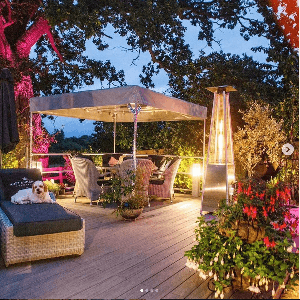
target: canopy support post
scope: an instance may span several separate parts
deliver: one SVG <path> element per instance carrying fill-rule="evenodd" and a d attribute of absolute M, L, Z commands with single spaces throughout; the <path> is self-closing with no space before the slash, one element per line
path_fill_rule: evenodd
<path fill-rule="evenodd" d="M 114 113 L 114 153 L 116 153 L 116 121 L 117 115 L 118 114 Z"/>
<path fill-rule="evenodd" d="M 33 144 L 33 114 L 34 113 L 30 112 L 30 146 L 29 161 L 29 168 L 33 167 L 32 166 L 32 160 Z"/>

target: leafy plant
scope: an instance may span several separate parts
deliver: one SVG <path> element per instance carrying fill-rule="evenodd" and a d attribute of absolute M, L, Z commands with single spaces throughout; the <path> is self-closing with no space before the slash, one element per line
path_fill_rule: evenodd
<path fill-rule="evenodd" d="M 278 282 L 283 288 L 286 273 L 290 273 L 291 283 L 295 280 L 294 274 L 299 271 L 299 250 L 291 238 L 295 236 L 298 225 L 298 219 L 293 219 L 289 211 L 290 190 L 281 183 L 274 184 L 270 183 L 247 181 L 238 183 L 234 198 L 233 205 L 226 205 L 223 201 L 215 214 L 215 219 L 206 221 L 205 216 L 198 217 L 198 225 L 195 231 L 197 244 L 184 254 L 188 257 L 187 266 L 199 271 L 201 277 L 205 279 L 209 276 L 214 276 L 216 297 L 224 298 L 224 287 L 233 284 L 242 283 L 242 288 L 259 294 L 263 288 L 268 289 L 269 283 L 273 284 L 272 294 L 275 294 L 274 282 Z M 258 233 L 253 242 L 249 242 L 249 231 L 251 235 L 251 228 Z M 245 233 L 238 224 L 247 224 Z"/>
<path fill-rule="evenodd" d="M 138 166 L 136 171 L 132 170 L 127 170 L 127 176 L 123 177 L 117 177 L 112 179 L 111 192 L 104 194 L 104 208 L 107 203 L 111 203 L 113 202 L 118 203 L 118 208 L 114 211 L 118 216 L 122 210 L 128 209 L 132 210 L 137 209 L 144 207 L 146 200 L 146 194 L 144 188 L 143 178 L 144 176 L 145 168 Z"/>
<path fill-rule="evenodd" d="M 3 169 L 14 168 L 18 168 L 19 163 L 18 158 L 15 152 L 16 151 L 10 151 L 9 153 L 5 154 L 3 152 L 2 157 L 2 167 Z M 25 157 L 23 157 L 22 160 L 22 162 L 25 161 Z"/>
<path fill-rule="evenodd" d="M 273 163 L 278 163 L 280 159 L 282 146 L 286 139 L 285 135 L 282 132 L 282 126 L 283 122 L 277 122 L 272 116 L 272 109 L 268 106 L 264 107 L 255 102 L 250 105 L 249 111 L 241 111 L 243 114 L 243 119 L 246 123 L 244 127 L 239 129 L 234 135 L 234 151 L 235 157 L 239 160 L 243 167 L 248 173 L 248 177 L 253 177 L 254 173 L 254 169 L 261 160 L 265 158 Z"/>
<path fill-rule="evenodd" d="M 60 184 L 46 180 L 46 181 L 43 182 L 47 185 L 48 189 L 48 191 L 50 191 L 57 195 L 61 189 L 62 188 Z"/>
<path fill-rule="evenodd" d="M 175 179 L 174 184 L 175 187 L 185 189 L 192 189 L 192 179 L 189 175 L 183 174 L 178 174 Z M 178 172 L 181 172 L 190 173 L 193 163 L 198 162 L 197 159 L 193 158 L 183 158 L 181 161 L 180 166 L 179 164 Z M 191 150 L 187 148 L 183 149 L 181 146 L 177 152 L 179 156 L 193 156 L 194 152 Z"/>

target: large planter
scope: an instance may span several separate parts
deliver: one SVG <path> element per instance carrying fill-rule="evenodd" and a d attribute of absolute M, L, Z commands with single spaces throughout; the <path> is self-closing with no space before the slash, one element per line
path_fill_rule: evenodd
<path fill-rule="evenodd" d="M 236 230 L 236 235 L 240 237 L 243 240 L 248 243 L 253 243 L 253 242 L 262 240 L 265 236 L 265 228 L 261 227 L 258 226 L 256 222 L 250 222 L 242 220 L 241 221 L 237 221 L 231 224 L 231 228 L 227 230 L 221 227 L 220 229 L 220 233 L 228 237 L 230 236 L 229 230 Z M 220 224 L 225 223 L 223 222 L 225 221 L 221 220 Z"/>
<path fill-rule="evenodd" d="M 144 208 L 141 208 L 137 209 L 124 209 L 120 210 L 120 214 L 124 219 L 129 220 L 134 220 L 142 213 L 143 209 Z"/>

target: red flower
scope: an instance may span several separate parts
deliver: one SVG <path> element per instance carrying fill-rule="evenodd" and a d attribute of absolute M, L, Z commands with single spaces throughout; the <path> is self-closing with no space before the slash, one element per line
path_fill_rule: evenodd
<path fill-rule="evenodd" d="M 237 193 L 239 193 L 237 194 L 242 193 L 243 189 L 242 188 L 242 184 L 240 181 L 238 184 L 238 188 Z"/>
<path fill-rule="evenodd" d="M 268 248 L 270 246 L 270 242 L 268 237 L 265 237 L 263 241 L 264 241 L 265 244 Z"/>
<path fill-rule="evenodd" d="M 291 220 L 291 213 L 288 211 L 284 213 L 284 216 L 287 220 Z"/>
<path fill-rule="evenodd" d="M 243 212 L 254 219 L 256 218 L 257 214 L 257 208 L 252 206 L 250 206 L 250 208 L 246 206 L 245 206 L 243 210 Z"/>
<path fill-rule="evenodd" d="M 298 220 L 295 220 L 290 224 L 292 228 L 296 229 L 298 226 Z"/>
<path fill-rule="evenodd" d="M 243 212 L 247 214 L 249 217 L 249 209 L 246 205 L 243 210 Z"/>
<path fill-rule="evenodd" d="M 266 219 L 268 215 L 266 210 L 264 205 L 263 208 L 263 214 Z"/>
<path fill-rule="evenodd" d="M 257 214 L 257 209 L 258 208 L 254 207 L 251 206 L 250 208 L 251 212 L 251 216 L 254 220 L 256 218 Z"/>
<path fill-rule="evenodd" d="M 268 237 L 265 237 L 264 240 L 264 242 L 267 248 L 272 248 L 276 246 L 276 244 L 274 240 L 271 242 L 270 242 Z"/>
<path fill-rule="evenodd" d="M 270 200 L 270 205 L 275 205 L 275 197 L 271 196 L 270 198 L 271 202 Z"/>
<path fill-rule="evenodd" d="M 287 227 L 286 223 L 284 223 L 278 227 L 280 228 L 278 229 L 282 230 Z"/>
<path fill-rule="evenodd" d="M 290 196 L 291 194 L 291 190 L 287 187 L 285 187 L 285 190 L 284 190 L 286 194 L 286 195 Z"/>
<path fill-rule="evenodd" d="M 247 192 L 247 195 L 250 195 L 251 193 L 251 185 L 249 184 Z"/>

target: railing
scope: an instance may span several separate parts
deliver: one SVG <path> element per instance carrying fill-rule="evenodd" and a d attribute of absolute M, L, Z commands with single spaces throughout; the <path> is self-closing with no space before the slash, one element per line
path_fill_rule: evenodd
<path fill-rule="evenodd" d="M 66 152 L 68 153 L 32 153 L 31 162 L 31 166 L 33 166 L 33 162 L 32 158 L 38 156 L 38 157 L 45 156 L 70 156 L 73 154 Z M 188 156 L 168 155 L 161 155 L 161 156 L 173 158 L 171 157 L 179 157 L 182 159 L 195 159 L 199 160 L 203 162 L 203 157 L 201 156 Z M 73 170 L 69 170 L 65 169 L 54 171 L 50 171 L 46 170 L 47 168 L 43 170 L 43 169 L 40 165 L 41 172 L 42 174 L 61 173 L 73 172 Z M 114 154 L 112 153 L 81 153 L 82 155 L 89 156 L 102 156 L 108 154 Z M 182 175 L 191 176 L 192 178 L 192 173 L 191 171 L 189 172 L 177 172 L 176 176 L 177 175 Z M 192 190 L 190 189 L 178 188 L 174 187 L 175 190 L 178 190 L 190 192 Z M 146 157 L 149 155 L 147 154 L 137 154 L 137 158 Z M 133 154 L 125 153 L 121 155 L 129 156 L 133 156 L 131 155 Z M 35 167 L 37 167 L 36 164 Z"/>

